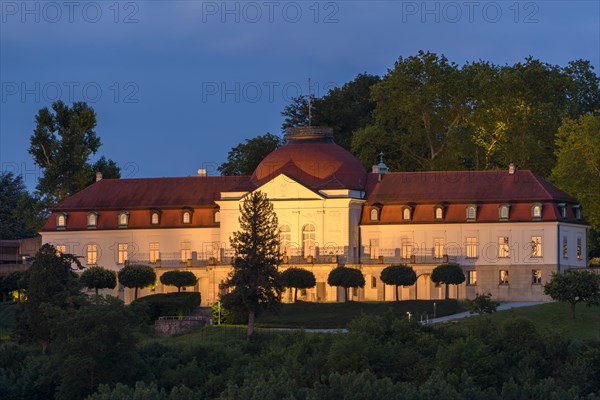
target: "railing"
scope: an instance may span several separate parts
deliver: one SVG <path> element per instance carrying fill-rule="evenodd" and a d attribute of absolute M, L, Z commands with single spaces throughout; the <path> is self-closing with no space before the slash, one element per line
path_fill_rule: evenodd
<path fill-rule="evenodd" d="M 192 321 L 201 321 L 206 320 L 206 317 L 200 316 L 161 316 L 157 319 L 160 320 L 171 320 Z"/>
<path fill-rule="evenodd" d="M 445 254 L 435 254 L 435 252 L 431 250 L 423 250 L 413 251 L 412 254 L 407 251 L 403 252 L 401 248 L 395 248 L 393 249 L 379 249 L 374 256 L 367 254 L 361 259 L 361 263 L 376 263 L 387 264 L 391 263 L 406 264 L 440 264 L 452 262 L 457 262 L 459 258 L 458 256 Z"/>

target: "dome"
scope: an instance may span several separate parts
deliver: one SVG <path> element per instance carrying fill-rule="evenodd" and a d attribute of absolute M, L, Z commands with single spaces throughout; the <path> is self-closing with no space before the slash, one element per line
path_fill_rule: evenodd
<path fill-rule="evenodd" d="M 282 173 L 312 189 L 351 189 L 362 190 L 366 184 L 367 174 L 364 168 L 356 158 L 348 151 L 333 142 L 332 128 L 312 127 L 298 127 L 289 129 L 286 135 L 287 143 L 271 153 L 259 164 L 251 178 L 252 182 L 260 186 Z"/>

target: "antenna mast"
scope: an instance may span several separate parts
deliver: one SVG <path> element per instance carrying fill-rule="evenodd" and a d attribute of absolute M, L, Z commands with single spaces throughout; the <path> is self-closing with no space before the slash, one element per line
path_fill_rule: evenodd
<path fill-rule="evenodd" d="M 308 78 L 308 125 L 311 126 L 312 113 L 311 110 L 311 95 L 310 82 L 310 78 Z"/>

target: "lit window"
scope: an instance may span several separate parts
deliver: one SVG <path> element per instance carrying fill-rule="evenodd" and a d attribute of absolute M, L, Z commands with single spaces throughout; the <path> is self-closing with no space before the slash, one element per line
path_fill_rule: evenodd
<path fill-rule="evenodd" d="M 477 238 L 475 237 L 467 237 L 466 240 L 466 254 L 467 258 L 477 258 Z"/>
<path fill-rule="evenodd" d="M 498 257 L 501 258 L 505 258 L 509 257 L 509 238 L 507 237 L 499 237 L 498 242 Z"/>
<path fill-rule="evenodd" d="M 579 237 L 577 239 L 577 259 L 580 260 L 582 259 L 582 239 L 583 238 Z"/>
<path fill-rule="evenodd" d="M 439 259 L 443 258 L 444 250 L 444 239 L 442 238 L 434 238 L 434 258 Z"/>
<path fill-rule="evenodd" d="M 509 283 L 509 274 L 507 270 L 500 270 L 499 273 L 499 284 L 502 285 L 508 285 Z"/>
<path fill-rule="evenodd" d="M 214 221 L 215 223 L 220 222 L 220 211 L 216 211 L 214 214 Z"/>
<path fill-rule="evenodd" d="M 408 207 L 407 207 L 403 209 L 403 219 L 406 220 L 410 220 L 411 218 L 411 209 Z"/>
<path fill-rule="evenodd" d="M 310 255 L 314 257 L 316 254 L 316 235 L 315 226 L 311 224 L 303 225 L 302 232 L 303 256 L 306 257 Z"/>
<path fill-rule="evenodd" d="M 151 224 L 154 225 L 158 225 L 160 221 L 160 216 L 159 212 L 152 212 L 151 217 Z"/>
<path fill-rule="evenodd" d="M 371 259 L 378 259 L 379 257 L 379 239 L 372 239 L 369 241 L 369 245 L 370 249 L 369 250 Z"/>
<path fill-rule="evenodd" d="M 370 220 L 373 221 L 377 221 L 379 219 L 378 214 L 378 210 L 374 208 L 375 209 L 371 209 L 370 214 Z"/>
<path fill-rule="evenodd" d="M 289 225 L 283 225 L 279 227 L 280 235 L 280 251 L 282 255 L 288 256 L 290 255 L 291 241 L 291 230 Z"/>
<path fill-rule="evenodd" d="M 468 285 L 476 285 L 477 281 L 477 271 L 473 270 L 469 271 L 467 271 L 467 278 Z"/>
<path fill-rule="evenodd" d="M 477 212 L 476 213 L 477 207 L 476 205 L 468 205 L 466 211 L 466 216 L 468 221 L 475 221 Z"/>
<path fill-rule="evenodd" d="M 126 243 L 119 243 L 118 246 L 118 264 L 123 264 L 127 262 L 128 260 L 128 244 Z"/>
<path fill-rule="evenodd" d="M 189 242 L 181 242 L 181 261 L 183 262 L 187 262 L 187 260 L 191 259 L 191 243 Z"/>
<path fill-rule="evenodd" d="M 534 236 L 532 237 L 531 238 L 531 243 L 532 257 L 542 257 L 542 238 L 539 236 Z"/>
<path fill-rule="evenodd" d="M 118 220 L 120 228 L 121 227 L 126 227 L 128 224 L 129 217 L 129 213 L 126 211 L 124 211 L 120 213 L 119 214 Z"/>
<path fill-rule="evenodd" d="M 376 288 L 377 284 L 377 280 L 375 276 L 372 276 L 371 279 L 371 288 Z"/>
<path fill-rule="evenodd" d="M 532 270 L 532 284 L 537 285 L 541 284 L 541 280 L 542 274 L 541 270 Z"/>
<path fill-rule="evenodd" d="M 410 259 L 412 255 L 413 246 L 411 241 L 405 238 L 402 242 L 402 246 L 401 250 L 403 259 Z"/>
<path fill-rule="evenodd" d="M 499 208 L 499 219 L 502 220 L 508 220 L 509 218 L 509 206 L 505 204 L 506 205 L 501 205 Z"/>
<path fill-rule="evenodd" d="M 563 236 L 562 247 L 562 252 L 563 258 L 568 258 L 568 240 L 567 236 Z"/>
<path fill-rule="evenodd" d="M 541 219 L 542 215 L 542 205 L 538 203 L 536 203 L 532 205 L 532 219 Z"/>
<path fill-rule="evenodd" d="M 97 214 L 93 212 L 89 213 L 88 214 L 87 219 L 87 223 L 88 227 L 96 227 L 97 225 Z"/>
<path fill-rule="evenodd" d="M 435 219 L 438 220 L 442 220 L 443 218 L 443 208 L 441 207 L 436 207 L 435 210 Z"/>
<path fill-rule="evenodd" d="M 57 245 L 55 246 L 56 252 L 56 254 L 60 256 L 60 255 L 65 254 L 68 252 L 68 249 L 66 245 Z"/>
<path fill-rule="evenodd" d="M 97 263 L 97 245 L 95 244 L 88 244 L 87 247 L 87 257 L 86 257 L 88 266 L 89 265 L 96 265 Z"/>
<path fill-rule="evenodd" d="M 149 261 L 152 263 L 156 262 L 156 260 L 160 259 L 159 243 L 157 242 L 152 242 L 150 243 L 149 244 Z"/>
<path fill-rule="evenodd" d="M 191 221 L 191 212 L 187 211 L 186 210 L 183 214 L 183 223 L 185 224 L 189 224 Z"/>
<path fill-rule="evenodd" d="M 66 214 L 64 213 L 58 213 L 56 219 L 56 224 L 57 228 L 65 228 L 66 226 Z"/>

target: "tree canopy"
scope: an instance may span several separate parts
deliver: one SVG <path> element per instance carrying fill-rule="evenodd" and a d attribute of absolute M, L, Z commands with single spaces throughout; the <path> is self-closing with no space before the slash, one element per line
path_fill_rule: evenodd
<path fill-rule="evenodd" d="M 222 299 L 226 308 L 244 310 L 248 315 L 248 325 L 247 338 L 251 341 L 254 330 L 254 321 L 257 312 L 265 308 L 275 308 L 279 305 L 282 288 L 278 267 L 281 263 L 278 222 L 273 206 L 269 201 L 264 193 L 257 191 L 246 196 L 240 206 L 240 230 L 234 233 L 230 239 L 231 247 L 234 251 L 233 269 L 223 286 L 233 290 Z"/>
<path fill-rule="evenodd" d="M 437 266 L 432 272 L 431 276 L 431 280 L 436 283 L 446 284 L 445 297 L 447 300 L 449 296 L 449 284 L 455 285 L 462 284 L 465 280 L 465 276 L 463 271 L 459 264 L 452 263 L 448 263 Z"/>
<path fill-rule="evenodd" d="M 228 153 L 227 161 L 220 165 L 218 169 L 222 176 L 247 176 L 252 175 L 260 162 L 269 154 L 283 144 L 282 139 L 267 132 L 266 134 L 249 139 L 233 148 Z"/>
<path fill-rule="evenodd" d="M 395 300 L 398 301 L 399 297 L 398 292 L 399 286 L 410 286 L 415 284 L 417 280 L 417 276 L 415 272 L 412 267 L 405 265 L 392 265 L 383 269 L 380 276 L 381 280 L 386 284 L 395 286 Z"/>
<path fill-rule="evenodd" d="M 331 286 L 344 287 L 345 301 L 349 300 L 348 299 L 348 289 L 351 288 L 365 287 L 365 280 L 363 275 L 361 271 L 357 269 L 353 268 L 343 267 L 337 267 L 330 271 L 327 282 Z"/>
<path fill-rule="evenodd" d="M 316 284 L 316 280 L 314 275 L 312 272 L 302 268 L 291 267 L 281 273 L 281 280 L 283 287 L 294 288 L 294 301 L 297 301 L 297 295 L 298 289 L 306 289 L 314 287 Z"/>
<path fill-rule="evenodd" d="M 180 271 L 174 270 L 172 271 L 168 271 L 164 273 L 160 276 L 160 280 L 162 284 L 169 286 L 173 286 L 177 287 L 179 293 L 182 287 L 192 286 L 196 284 L 197 280 L 196 276 L 192 272 L 188 271 Z"/>
<path fill-rule="evenodd" d="M 137 299 L 138 295 L 138 289 L 148 287 L 156 283 L 156 274 L 153 268 L 147 265 L 135 264 L 128 264 L 118 272 L 118 281 L 126 287 L 135 289 L 134 295 L 134 299 Z"/>
<path fill-rule="evenodd" d="M 575 320 L 575 308 L 577 303 L 584 302 L 590 305 L 598 305 L 600 301 L 600 277 L 592 272 L 586 270 L 570 269 L 562 273 L 554 273 L 550 281 L 544 285 L 544 293 L 557 301 L 570 303 L 571 311 L 571 318 Z"/>
<path fill-rule="evenodd" d="M 17 239 L 32 237 L 37 234 L 36 228 L 38 228 L 36 221 L 35 199 L 26 191 L 22 176 L 16 176 L 11 172 L 0 172 L 0 240 Z"/>
<path fill-rule="evenodd" d="M 80 280 L 81 284 L 90 289 L 95 289 L 95 294 L 98 295 L 98 289 L 114 289 L 116 286 L 116 276 L 115 272 L 107 269 L 100 266 L 93 266 L 85 269 L 80 276 Z"/>

